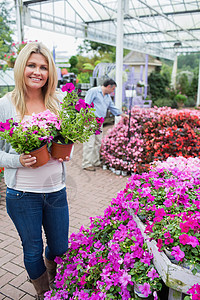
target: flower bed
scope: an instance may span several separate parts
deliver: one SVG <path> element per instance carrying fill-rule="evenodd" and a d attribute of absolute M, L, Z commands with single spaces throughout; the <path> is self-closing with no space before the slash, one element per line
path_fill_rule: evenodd
<path fill-rule="evenodd" d="M 70 246 L 68 252 L 61 258 L 56 259 L 57 263 L 60 264 L 56 278 L 56 284 L 57 290 L 48 292 L 47 291 L 45 299 L 91 299 L 95 300 L 110 299 L 136 299 L 134 292 L 134 282 L 140 283 L 139 290 L 147 297 L 153 292 L 154 299 L 157 299 L 157 292 L 162 286 L 160 278 L 152 263 L 153 256 L 148 252 L 146 242 L 145 244 L 140 230 L 137 228 L 136 223 L 128 212 L 123 201 L 124 192 L 120 192 L 117 197 L 105 211 L 103 216 L 91 218 L 91 224 L 88 230 L 81 227 L 79 234 L 72 234 L 70 238 Z"/>
<path fill-rule="evenodd" d="M 132 209 L 136 215 L 144 217 L 147 234 L 156 241 L 158 250 L 162 251 L 167 247 L 180 265 L 187 260 L 194 275 L 200 270 L 200 247 L 199 243 L 200 233 L 200 173 L 199 169 L 200 161 L 197 157 L 186 159 L 182 157 L 174 158 L 169 157 L 166 162 L 155 162 L 151 165 L 151 169 L 148 173 L 136 174 L 130 177 L 125 189 L 117 194 L 117 198 L 112 200 L 111 205 L 104 211 L 104 215 L 92 218 L 90 227 L 86 229 L 81 227 L 79 233 L 71 235 L 69 249 L 63 257 L 55 259 L 59 265 L 58 272 L 56 276 L 56 290 L 47 292 L 45 299 L 127 299 L 137 299 L 134 290 L 134 282 L 140 285 L 140 292 L 147 296 L 153 292 L 154 299 L 158 299 L 157 292 L 161 289 L 162 283 L 152 262 L 153 256 L 149 252 L 140 230 L 128 211 Z M 199 283 L 195 283 L 187 292 L 192 298 L 186 295 L 186 299 L 198 299 Z"/>
<path fill-rule="evenodd" d="M 108 132 L 107 136 L 103 139 L 101 149 L 101 156 L 103 163 L 110 167 L 117 169 L 128 171 L 130 174 L 134 172 L 140 173 L 149 170 L 149 166 L 152 161 L 157 160 L 163 161 L 172 156 L 174 157 L 178 156 L 191 157 L 198 157 L 200 153 L 200 137 L 199 133 L 200 129 L 200 112 L 195 110 L 179 110 L 164 107 L 160 108 L 154 107 L 155 108 L 147 109 L 133 108 L 131 112 L 130 129 L 129 128 L 127 120 L 122 120 L 112 129 Z"/>

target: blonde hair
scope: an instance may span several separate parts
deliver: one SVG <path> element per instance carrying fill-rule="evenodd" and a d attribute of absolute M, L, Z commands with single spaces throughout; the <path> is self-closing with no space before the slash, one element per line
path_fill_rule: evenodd
<path fill-rule="evenodd" d="M 37 42 L 31 42 L 26 45 L 20 52 L 15 62 L 14 71 L 15 87 L 12 93 L 12 100 L 17 110 L 20 114 L 23 119 L 26 112 L 26 104 L 25 100 L 26 88 L 24 77 L 24 72 L 27 62 L 29 58 L 32 53 L 38 53 L 44 56 L 47 61 L 48 65 L 49 75 L 46 84 L 42 88 L 44 100 L 45 107 L 51 111 L 57 114 L 58 110 L 58 105 L 59 101 L 56 96 L 56 89 L 58 80 L 56 67 L 51 54 L 49 50 L 46 46 L 41 43 Z"/>

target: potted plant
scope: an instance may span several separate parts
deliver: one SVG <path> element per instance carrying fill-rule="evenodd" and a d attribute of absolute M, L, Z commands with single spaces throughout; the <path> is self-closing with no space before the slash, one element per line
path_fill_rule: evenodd
<path fill-rule="evenodd" d="M 39 147 L 40 151 L 37 161 L 33 166 L 40 166 L 46 163 L 49 159 L 49 154 L 47 148 L 47 143 L 50 142 L 53 137 L 50 132 L 56 128 L 60 128 L 60 124 L 56 115 L 52 113 L 48 110 L 45 111 L 37 114 L 33 114 L 28 120 L 16 122 L 12 118 L 7 120 L 6 119 L 6 123 L 0 122 L 0 137 L 7 141 L 6 142 L 10 143 L 17 153 L 21 154 L 23 153 L 28 154 L 29 152 L 32 156 L 36 156 L 35 152 Z M 45 154 L 45 158 L 40 163 L 39 161 L 41 157 L 41 151 L 44 150 Z"/>
<path fill-rule="evenodd" d="M 177 104 L 178 107 L 180 108 L 184 107 L 184 105 L 187 99 L 187 96 L 180 93 L 175 96 L 175 100 Z"/>
<path fill-rule="evenodd" d="M 92 134 L 100 134 L 101 130 L 101 126 L 104 120 L 103 118 L 97 118 L 94 113 L 94 106 L 87 104 L 82 98 L 81 100 L 75 90 L 75 86 L 71 83 L 67 83 L 62 87 L 62 91 L 67 93 L 66 94 L 61 102 L 61 108 L 59 112 L 58 119 L 60 122 L 60 129 L 55 128 L 52 132 L 53 139 L 52 144 L 52 156 L 58 158 L 55 153 L 55 148 L 65 145 L 69 145 L 71 150 L 73 143 L 78 142 L 82 143 L 88 140 Z M 65 152 L 62 158 L 66 157 Z"/>
<path fill-rule="evenodd" d="M 16 53 L 14 52 L 8 54 L 4 54 L 4 58 L 6 61 L 9 68 L 13 68 L 15 63 L 16 57 Z"/>

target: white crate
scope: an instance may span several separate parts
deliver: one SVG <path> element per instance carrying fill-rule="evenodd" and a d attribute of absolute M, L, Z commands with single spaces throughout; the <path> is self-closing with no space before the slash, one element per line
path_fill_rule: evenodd
<path fill-rule="evenodd" d="M 141 221 L 134 213 L 131 209 L 130 214 L 132 215 L 134 220 L 137 224 L 138 228 L 140 229 L 149 249 L 150 253 L 152 253 L 154 257 L 153 262 L 157 270 L 165 284 L 169 287 L 169 295 L 168 300 L 182 300 L 182 293 L 186 294 L 189 289 L 195 284 L 200 284 L 200 272 L 195 275 L 189 270 L 178 265 L 172 263 L 168 258 L 164 252 L 159 252 L 154 240 L 149 241 L 149 236 L 144 233 L 145 225 Z"/>

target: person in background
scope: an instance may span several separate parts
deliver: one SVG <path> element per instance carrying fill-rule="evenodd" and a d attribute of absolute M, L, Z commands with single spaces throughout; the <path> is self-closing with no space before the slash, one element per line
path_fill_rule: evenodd
<path fill-rule="evenodd" d="M 96 117 L 103 118 L 107 117 L 106 116 L 108 108 L 114 116 L 121 116 L 128 119 L 128 116 L 120 111 L 114 104 L 111 98 L 110 94 L 112 94 L 117 86 L 116 82 L 112 79 L 106 79 L 102 86 L 94 87 L 90 89 L 87 93 L 85 98 L 85 102 L 89 104 L 94 103 L 95 113 Z M 82 169 L 89 171 L 95 171 L 97 167 L 101 166 L 100 157 L 100 150 L 102 137 L 102 133 L 99 135 L 94 135 L 90 136 L 89 140 L 83 144 L 83 150 Z"/>
<path fill-rule="evenodd" d="M 57 160 L 50 158 L 47 164 L 37 168 L 31 166 L 36 162 L 36 158 L 26 154 L 17 154 L 8 143 L 0 138 L 0 166 L 5 168 L 4 179 L 7 186 L 6 195 L 6 201 L 7 211 L 15 226 L 21 239 L 24 257 L 24 265 L 37 293 L 37 299 L 44 299 L 44 293 L 52 288 L 56 272 L 56 268 L 57 264 L 54 260 L 56 256 L 60 256 L 66 252 L 68 248 L 68 237 L 69 219 L 65 180 L 65 165 L 62 159 Z M 59 108 L 59 102 L 56 91 L 57 83 L 57 71 L 51 53 L 42 43 L 33 42 L 26 45 L 20 52 L 14 66 L 15 87 L 13 92 L 7 93 L 0 101 L 0 122 L 6 122 L 7 119 L 12 118 L 17 121 L 22 120 L 27 120 L 34 113 L 38 113 L 48 109 L 57 115 Z M 45 232 L 46 240 L 45 254 L 43 258 L 42 226 Z"/>

